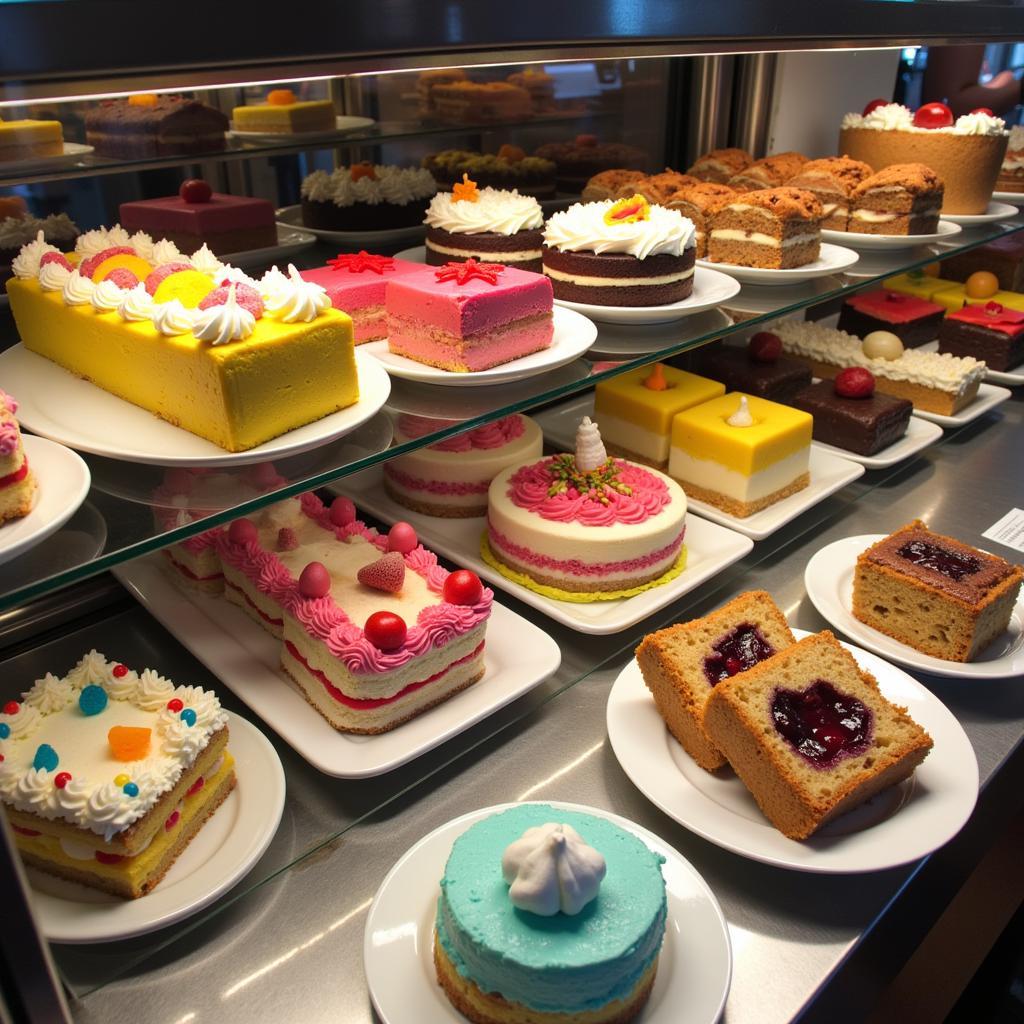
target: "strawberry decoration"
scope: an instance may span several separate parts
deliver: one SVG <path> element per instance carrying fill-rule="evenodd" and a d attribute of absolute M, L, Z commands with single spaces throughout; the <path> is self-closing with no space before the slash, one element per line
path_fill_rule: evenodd
<path fill-rule="evenodd" d="M 234 284 L 235 292 L 235 298 L 237 305 L 247 310 L 257 319 L 262 317 L 264 310 L 264 305 L 261 294 L 253 287 L 242 282 Z M 221 285 L 206 295 L 199 303 L 198 309 L 205 310 L 215 306 L 226 305 L 228 301 L 231 286 Z"/>
<path fill-rule="evenodd" d="M 374 646 L 383 651 L 397 650 L 405 641 L 407 634 L 407 627 L 405 622 L 399 615 L 386 611 L 380 611 L 369 616 L 364 626 L 364 633 L 368 641 Z"/>
<path fill-rule="evenodd" d="M 191 204 L 200 204 L 209 202 L 213 196 L 213 191 L 209 183 L 202 179 L 188 179 L 182 183 L 179 189 L 179 196 L 185 202 Z"/>
<path fill-rule="evenodd" d="M 855 399 L 865 399 L 871 397 L 875 390 L 875 379 L 873 374 L 867 369 L 860 367 L 849 367 L 840 371 L 834 379 L 834 389 L 836 394 L 841 397 Z"/>
<path fill-rule="evenodd" d="M 945 103 L 934 102 L 922 105 L 916 112 L 913 119 L 914 127 L 929 129 L 936 129 L 953 126 L 955 120 L 951 110 Z"/>
<path fill-rule="evenodd" d="M 396 551 L 387 553 L 377 560 L 366 565 L 359 569 L 357 575 L 358 581 L 366 586 L 379 591 L 392 594 L 400 592 L 403 587 L 406 569 L 403 555 Z"/>
<path fill-rule="evenodd" d="M 438 282 L 452 281 L 458 285 L 463 285 L 476 278 L 483 280 L 492 285 L 497 284 L 497 276 L 504 271 L 505 267 L 499 264 L 479 262 L 470 256 L 464 263 L 449 262 L 435 271 L 435 276 Z"/>
<path fill-rule="evenodd" d="M 139 284 L 139 279 L 134 273 L 126 268 L 116 268 L 107 275 L 105 279 L 110 281 L 119 287 L 125 289 L 129 289 L 133 288 Z"/>
<path fill-rule="evenodd" d="M 231 523 L 228 529 L 228 538 L 231 543 L 236 544 L 246 544 L 254 542 L 258 540 L 258 531 L 255 525 L 252 521 L 245 518 L 235 520 Z"/>
<path fill-rule="evenodd" d="M 351 273 L 361 273 L 369 271 L 380 276 L 386 271 L 394 270 L 394 258 L 367 253 L 364 249 L 355 254 L 340 254 L 328 260 L 326 264 L 334 270 L 345 270 Z"/>
<path fill-rule="evenodd" d="M 748 343 L 748 354 L 751 359 L 756 362 L 768 364 L 776 362 L 782 354 L 782 342 L 778 335 L 770 332 L 757 332 L 750 339 Z"/>

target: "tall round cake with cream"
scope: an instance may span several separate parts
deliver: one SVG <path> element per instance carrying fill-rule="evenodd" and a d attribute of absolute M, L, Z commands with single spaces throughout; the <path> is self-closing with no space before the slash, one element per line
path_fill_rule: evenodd
<path fill-rule="evenodd" d="M 470 431 L 389 460 L 383 465 L 384 483 L 387 493 L 401 505 L 423 514 L 447 518 L 467 518 L 486 515 L 489 485 L 496 475 L 508 466 L 539 458 L 543 447 L 542 431 L 534 421 L 520 414 L 514 414 Z M 452 426 L 454 422 L 402 414 L 398 419 L 394 433 L 394 445 L 401 445 L 444 427 Z"/>
<path fill-rule="evenodd" d="M 579 602 L 622 598 L 675 578 L 685 564 L 684 534 L 687 499 L 681 487 L 666 475 L 635 463 L 608 457 L 596 424 L 585 417 L 579 427 L 575 452 L 511 466 L 496 476 L 489 489 L 487 531 L 481 547 L 484 559 L 509 579 L 557 599 Z"/>

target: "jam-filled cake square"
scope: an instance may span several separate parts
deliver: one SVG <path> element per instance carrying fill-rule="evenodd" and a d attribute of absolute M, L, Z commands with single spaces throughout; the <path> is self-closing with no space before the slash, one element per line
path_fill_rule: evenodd
<path fill-rule="evenodd" d="M 1010 309 L 996 301 L 983 304 L 969 305 L 949 314 L 938 329 L 939 353 L 948 353 L 956 357 L 970 357 L 981 360 L 992 370 L 1003 372 L 1014 369 L 1024 362 L 1024 311 Z"/>
<path fill-rule="evenodd" d="M 857 619 L 899 641 L 934 657 L 963 662 L 972 660 L 1007 628 L 1024 576 L 1023 568 L 931 530 L 918 519 L 869 547 L 858 557 L 854 578 L 852 612 Z"/>
<path fill-rule="evenodd" d="M 851 296 L 844 301 L 836 329 L 863 338 L 877 330 L 889 331 L 899 337 L 904 346 L 915 347 L 934 340 L 939 330 L 945 311 L 943 306 L 935 302 L 894 291 L 880 289 Z"/>
<path fill-rule="evenodd" d="M 880 692 L 876 680 L 861 668 L 829 631 L 808 637 L 742 673 L 718 683 L 708 699 L 704 719 L 709 738 L 724 754 L 769 821 L 789 838 L 804 840 L 830 821 L 908 777 L 932 749 L 932 738 L 903 709 L 889 702 Z"/>

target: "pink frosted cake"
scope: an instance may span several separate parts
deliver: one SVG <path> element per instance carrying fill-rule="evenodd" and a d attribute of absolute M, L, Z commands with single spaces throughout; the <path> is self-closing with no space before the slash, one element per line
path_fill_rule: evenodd
<path fill-rule="evenodd" d="M 351 501 L 337 497 L 328 509 L 313 493 L 261 510 L 250 519 L 236 520 L 217 542 L 224 572 L 226 596 L 282 640 L 281 663 L 311 704 L 338 731 L 373 735 L 392 729 L 479 680 L 484 673 L 484 636 L 493 596 L 473 573 L 463 570 L 450 573 L 438 564 L 436 556 L 419 545 L 412 526 L 398 522 L 386 536 L 358 521 Z"/>
<path fill-rule="evenodd" d="M 345 253 L 328 260 L 326 267 L 300 271 L 303 279 L 324 288 L 334 308 L 347 313 L 353 321 L 354 339 L 357 345 L 386 338 L 388 333 L 385 309 L 385 292 L 388 282 L 427 272 L 422 265 L 394 258 L 371 254 L 363 250 L 358 253 Z"/>
<path fill-rule="evenodd" d="M 31 510 L 37 487 L 35 475 L 30 469 L 23 445 L 19 423 L 15 417 L 17 402 L 10 396 L 0 390 L 0 523 L 27 515 Z"/>
<path fill-rule="evenodd" d="M 424 514 L 448 518 L 468 518 L 486 515 L 488 489 L 493 478 L 507 466 L 539 458 L 543 448 L 543 437 L 540 429 L 534 421 L 522 415 L 514 414 L 470 431 L 387 461 L 383 468 L 385 489 L 392 498 L 403 506 Z M 454 426 L 454 422 L 407 415 L 398 417 L 393 442 L 399 445 L 448 426 Z"/>
<path fill-rule="evenodd" d="M 551 282 L 542 275 L 469 259 L 461 263 L 450 263 L 426 273 L 389 283 L 386 298 L 390 352 L 456 373 L 483 370 L 547 348 L 553 340 L 553 296 Z"/>
<path fill-rule="evenodd" d="M 494 479 L 489 490 L 487 530 L 482 549 L 486 561 L 514 581 L 552 597 L 576 602 L 616 599 L 668 581 L 682 571 L 685 561 L 684 535 L 687 500 L 681 487 L 662 473 L 625 460 L 608 457 L 595 424 L 585 417 L 579 428 L 575 455 L 561 455 L 507 468 Z"/>

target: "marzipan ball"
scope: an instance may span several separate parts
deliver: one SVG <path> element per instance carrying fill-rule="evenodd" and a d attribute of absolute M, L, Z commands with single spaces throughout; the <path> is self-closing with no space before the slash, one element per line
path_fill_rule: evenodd
<path fill-rule="evenodd" d="M 889 331 L 875 331 L 868 334 L 863 340 L 862 352 L 869 359 L 897 360 L 903 353 L 904 347 L 899 337 Z"/>
<path fill-rule="evenodd" d="M 999 289 L 999 283 L 996 275 L 988 271 L 978 271 L 970 275 L 965 282 L 965 293 L 969 298 L 980 299 L 988 298 L 996 294 Z"/>

